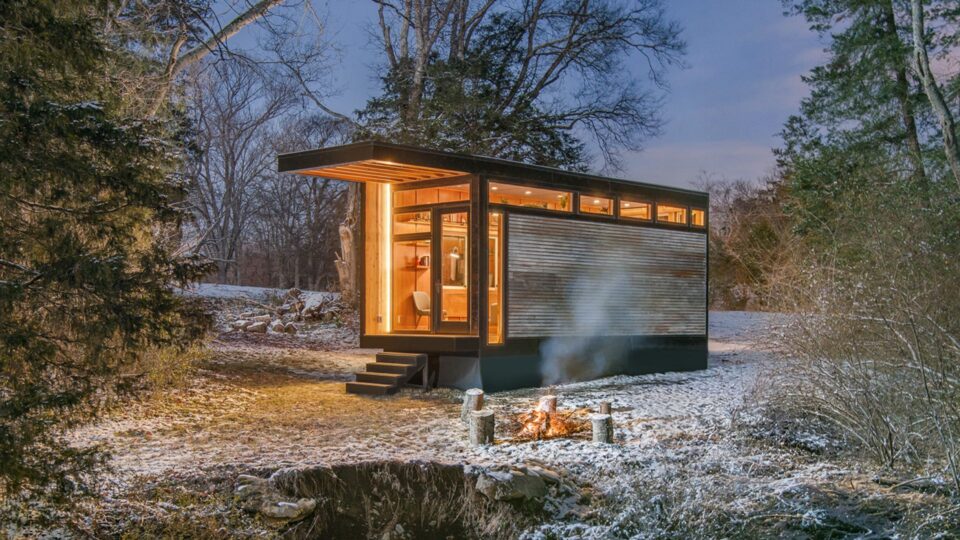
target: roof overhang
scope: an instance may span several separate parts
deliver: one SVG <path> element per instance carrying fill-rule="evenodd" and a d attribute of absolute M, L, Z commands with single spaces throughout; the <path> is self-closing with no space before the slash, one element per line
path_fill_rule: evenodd
<path fill-rule="evenodd" d="M 356 182 L 399 183 L 461 177 L 471 173 L 437 164 L 435 158 L 426 163 L 421 154 L 400 147 L 371 142 L 363 142 L 354 144 L 282 155 L 278 157 L 279 171 Z"/>
<path fill-rule="evenodd" d="M 520 180 L 552 186 L 561 186 L 598 193 L 634 193 L 661 201 L 704 205 L 708 204 L 708 194 L 701 191 L 605 177 L 487 157 L 434 150 L 378 141 L 365 141 L 345 145 L 278 155 L 278 171 L 303 175 L 359 182 L 400 183 L 459 177 L 477 174 L 509 180 Z"/>

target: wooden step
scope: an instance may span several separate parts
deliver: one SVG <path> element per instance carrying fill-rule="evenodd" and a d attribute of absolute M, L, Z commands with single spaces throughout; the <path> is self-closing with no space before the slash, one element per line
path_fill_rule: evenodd
<path fill-rule="evenodd" d="M 384 395 L 396 393 L 399 388 L 394 385 L 365 382 L 346 382 L 346 392 L 354 394 L 377 395 Z"/>
<path fill-rule="evenodd" d="M 415 365 L 383 362 L 366 363 L 366 371 L 369 372 L 386 373 L 401 374 L 407 377 L 411 376 L 417 369 Z"/>
<path fill-rule="evenodd" d="M 421 366 L 425 364 L 427 360 L 427 355 L 423 354 L 411 353 L 381 352 L 376 354 L 376 361 L 383 363 L 406 364 L 410 365 Z"/>
<path fill-rule="evenodd" d="M 356 382 L 364 382 L 384 384 L 390 384 L 395 386 L 399 386 L 405 383 L 408 378 L 406 374 L 399 373 L 365 372 L 360 372 L 356 374 Z"/>

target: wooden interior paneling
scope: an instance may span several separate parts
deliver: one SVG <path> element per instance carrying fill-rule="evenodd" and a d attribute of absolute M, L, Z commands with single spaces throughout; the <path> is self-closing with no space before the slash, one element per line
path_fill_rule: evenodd
<path fill-rule="evenodd" d="M 706 335 L 706 235 L 687 231 L 679 231 L 510 213 L 507 231 L 508 316 L 507 333 L 509 337 L 569 336 Z"/>

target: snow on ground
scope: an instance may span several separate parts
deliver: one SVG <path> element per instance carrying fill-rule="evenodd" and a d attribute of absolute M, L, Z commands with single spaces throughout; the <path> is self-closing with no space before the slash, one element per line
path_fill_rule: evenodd
<path fill-rule="evenodd" d="M 171 393 L 167 399 L 176 405 L 166 408 L 151 402 L 134 407 L 78 432 L 79 441 L 107 443 L 117 449 L 113 462 L 121 474 L 161 473 L 167 469 L 202 469 L 224 464 L 263 467 L 290 466 L 383 459 L 424 459 L 451 462 L 489 463 L 537 458 L 573 465 L 598 452 L 585 437 L 515 444 L 508 441 L 480 451 L 466 445 L 466 429 L 459 421 L 459 391 L 442 389 L 428 393 L 406 388 L 398 395 L 379 399 L 345 394 L 343 383 L 373 358 L 374 350 L 317 351 L 294 348 L 295 343 L 266 345 L 248 341 L 214 341 L 214 357 L 199 374 L 195 387 Z M 602 399 L 613 402 L 617 436 L 623 444 L 607 450 L 618 455 L 618 460 L 656 445 L 662 437 L 727 421 L 741 400 L 744 388 L 751 383 L 762 354 L 728 349 L 727 345 L 749 346 L 757 329 L 730 330 L 710 347 L 724 350 L 711 356 L 711 368 L 705 371 L 616 377 L 552 387 L 548 391 L 560 395 L 560 408 L 596 408 Z M 487 402 L 502 423 L 530 408 L 546 389 L 526 389 L 489 395 Z M 196 410 L 184 418 L 177 418 L 176 404 Z M 755 316 L 728 315 L 755 321 Z M 727 314 L 712 319 L 725 321 Z"/>
<path fill-rule="evenodd" d="M 343 382 L 373 359 L 375 351 L 352 349 L 336 351 L 303 349 L 294 342 L 217 340 L 212 344 L 213 356 L 190 387 L 129 407 L 74 434 L 77 445 L 101 443 L 112 449 L 116 483 L 124 484 L 138 477 L 205 472 L 225 466 L 244 471 L 396 459 L 484 465 L 541 463 L 603 494 L 605 519 L 546 524 L 534 533 L 558 536 L 602 537 L 652 525 L 636 525 L 664 509 L 664 498 L 682 493 L 695 505 L 724 503 L 724 512 L 748 512 L 764 497 L 782 498 L 805 485 L 849 474 L 849 470 L 792 448 L 745 444 L 743 436 L 731 427 L 763 365 L 777 361 L 770 346 L 784 319 L 760 313 L 717 312 L 710 315 L 710 367 L 705 371 L 616 377 L 551 387 L 489 394 L 486 403 L 497 413 L 497 444 L 479 448 L 467 446 L 467 431 L 459 419 L 461 392 L 442 388 L 428 393 L 406 388 L 396 395 L 376 398 L 346 394 Z M 587 433 L 544 441 L 511 440 L 509 428 L 518 413 L 529 411 L 546 392 L 559 395 L 559 409 L 596 408 L 600 401 L 612 401 L 617 445 L 595 445 Z M 710 490 L 722 484 L 730 487 L 710 501 Z"/>

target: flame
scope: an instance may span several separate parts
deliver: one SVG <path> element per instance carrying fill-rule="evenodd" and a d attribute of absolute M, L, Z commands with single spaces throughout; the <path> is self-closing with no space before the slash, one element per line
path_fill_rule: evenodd
<path fill-rule="evenodd" d="M 520 426 L 515 438 L 523 439 L 538 440 L 570 436 L 588 429 L 585 417 L 589 411 L 584 409 L 567 412 L 557 412 L 553 413 L 542 411 L 538 409 L 535 409 L 522 413 L 516 418 Z"/>

